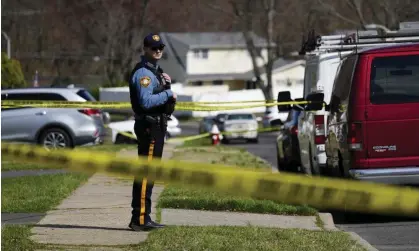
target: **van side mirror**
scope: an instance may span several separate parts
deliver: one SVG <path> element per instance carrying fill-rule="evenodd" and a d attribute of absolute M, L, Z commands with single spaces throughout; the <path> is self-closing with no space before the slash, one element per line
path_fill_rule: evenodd
<path fill-rule="evenodd" d="M 315 111 L 322 110 L 324 101 L 323 102 L 324 97 L 324 93 L 312 93 L 307 96 L 306 101 L 310 102 L 306 105 L 305 110 Z"/>
<path fill-rule="evenodd" d="M 306 105 L 307 104 L 293 104 L 292 107 L 293 110 L 301 111 Z M 303 102 L 306 100 L 303 98 L 298 98 L 293 100 L 296 102 Z"/>
<path fill-rule="evenodd" d="M 282 92 L 278 92 L 278 95 L 277 102 L 288 102 L 292 101 L 290 92 L 288 91 L 284 91 Z M 289 111 L 291 109 L 291 105 L 278 105 L 277 107 L 279 112 Z"/>

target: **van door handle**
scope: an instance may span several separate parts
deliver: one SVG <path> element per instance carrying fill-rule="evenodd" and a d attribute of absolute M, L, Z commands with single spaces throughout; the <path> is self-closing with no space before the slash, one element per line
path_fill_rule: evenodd
<path fill-rule="evenodd" d="M 46 114 L 46 111 L 43 111 L 35 113 L 35 115 L 41 116 Z"/>

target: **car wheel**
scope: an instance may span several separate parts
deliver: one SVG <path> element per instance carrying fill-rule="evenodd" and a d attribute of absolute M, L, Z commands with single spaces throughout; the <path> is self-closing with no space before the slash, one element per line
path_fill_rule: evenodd
<path fill-rule="evenodd" d="M 69 135 L 65 130 L 58 128 L 51 128 L 42 132 L 40 137 L 39 140 L 39 144 L 43 145 L 44 148 L 48 150 L 58 149 L 65 148 L 71 148 L 73 147 L 70 136 Z"/>
<path fill-rule="evenodd" d="M 115 140 L 115 144 L 125 144 L 127 141 L 126 137 L 120 134 L 118 134 Z"/>
<path fill-rule="evenodd" d="M 283 163 L 280 158 L 278 152 L 279 152 L 278 145 L 276 145 L 276 151 L 277 163 L 277 167 L 278 171 L 282 171 L 284 170 L 283 167 Z"/>
<path fill-rule="evenodd" d="M 311 145 L 309 147 L 309 153 L 310 169 L 311 175 L 320 175 L 319 171 L 315 169 L 313 163 L 313 159 L 311 158 L 313 158 L 312 154 Z"/>
<path fill-rule="evenodd" d="M 312 156 L 311 153 L 311 146 L 309 146 L 309 164 L 308 168 L 305 164 L 304 166 L 302 162 L 301 164 L 302 170 L 303 173 L 308 175 L 312 175 L 312 170 L 311 163 L 312 165 L 311 156 Z"/>

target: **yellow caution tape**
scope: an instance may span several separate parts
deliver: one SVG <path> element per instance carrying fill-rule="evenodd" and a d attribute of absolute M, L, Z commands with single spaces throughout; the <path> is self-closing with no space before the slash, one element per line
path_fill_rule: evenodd
<path fill-rule="evenodd" d="M 86 172 L 100 172 L 112 175 L 147 177 L 152 180 L 211 188 L 220 191 L 243 196 L 249 196 L 256 199 L 265 199 L 290 204 L 300 204 L 312 206 L 319 209 L 340 209 L 368 213 L 376 213 L 412 216 L 419 216 L 419 190 L 407 187 L 401 187 L 348 180 L 317 177 L 309 177 L 293 174 L 277 174 L 269 172 L 228 166 L 170 160 L 166 161 L 156 160 L 149 161 L 145 158 L 133 157 L 120 157 L 104 152 L 89 151 L 85 149 L 50 151 L 38 146 L 6 143 L 2 142 L 2 155 L 9 158 L 34 163 L 46 163 L 59 165 L 75 171 Z"/>
<path fill-rule="evenodd" d="M 131 104 L 128 102 L 84 102 L 62 101 L 54 101 L 20 100 L 2 100 L 2 107 L 32 107 L 55 108 L 109 108 L 116 108 L 120 109 L 127 108 L 131 108 Z M 256 104 L 246 105 L 239 104 L 235 105 L 225 105 L 218 103 L 214 103 L 214 105 L 208 104 L 203 104 L 183 102 L 178 102 L 176 105 L 176 110 L 191 111 L 210 111 L 233 110 L 237 110 L 244 109 L 261 107 L 266 106 L 266 107 L 282 105 L 303 104 L 307 104 L 307 101 L 291 101 L 287 102 L 276 102 Z"/>
<path fill-rule="evenodd" d="M 243 133 L 255 131 L 260 132 L 265 132 L 276 131 L 281 130 L 282 126 L 278 127 L 271 127 L 265 128 L 251 129 L 241 130 L 225 131 L 221 131 L 220 134 L 223 135 L 229 135 L 237 133 Z M 169 142 L 178 141 L 182 141 L 184 142 L 198 139 L 207 137 L 211 135 L 211 133 L 202 133 L 204 134 L 199 134 L 191 136 L 179 137 L 172 138 L 167 141 Z M 107 125 L 104 126 L 107 128 L 109 128 L 116 131 L 116 132 L 129 138 L 135 139 L 136 141 L 136 136 L 130 133 L 118 130 Z"/>
<path fill-rule="evenodd" d="M 235 104 L 252 103 L 269 103 L 276 102 L 276 100 L 247 100 L 245 101 L 196 101 L 198 102 L 190 101 L 185 101 L 185 103 L 194 104 L 230 104 Z"/>

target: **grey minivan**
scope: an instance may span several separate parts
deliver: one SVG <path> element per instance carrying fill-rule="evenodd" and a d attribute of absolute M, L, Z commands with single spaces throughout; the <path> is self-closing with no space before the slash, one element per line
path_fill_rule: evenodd
<path fill-rule="evenodd" d="M 2 107 L 1 118 L 1 137 L 2 141 L 13 141 L 33 143 L 43 145 L 46 149 L 68 147 L 72 148 L 76 146 L 92 143 L 101 143 L 106 133 L 104 124 L 102 111 L 98 109 L 84 108 L 52 108 L 30 107 L 16 107 L 10 108 Z M 25 89 L 14 89 L 2 90 L 1 96 L 2 100 L 28 100 L 51 101 L 77 101 L 81 102 L 92 101 L 96 101 L 89 92 L 81 88 L 27 88 Z"/>

